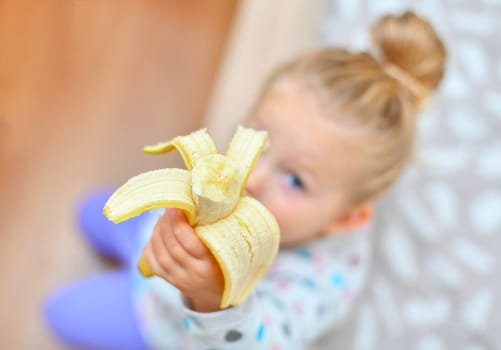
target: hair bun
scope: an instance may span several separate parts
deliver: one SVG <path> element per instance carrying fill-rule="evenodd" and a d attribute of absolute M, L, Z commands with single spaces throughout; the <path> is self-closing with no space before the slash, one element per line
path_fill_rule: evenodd
<path fill-rule="evenodd" d="M 446 52 L 444 45 L 430 24 L 413 13 L 408 11 L 399 16 L 388 15 L 383 17 L 374 24 L 371 29 L 371 37 L 382 65 L 386 67 L 385 72 L 398 80 L 415 94 L 417 87 L 428 94 L 437 87 L 443 77 Z"/>

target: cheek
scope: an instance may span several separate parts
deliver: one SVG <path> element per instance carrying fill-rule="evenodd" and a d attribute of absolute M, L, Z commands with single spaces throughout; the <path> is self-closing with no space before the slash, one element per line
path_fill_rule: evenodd
<path fill-rule="evenodd" d="M 270 204 L 269 209 L 274 215 L 279 225 L 282 232 L 282 236 L 290 238 L 305 234 L 314 226 L 310 224 L 309 219 L 310 213 L 307 212 L 308 207 L 304 208 L 301 201 L 284 198 L 280 200 L 275 200 Z"/>
<path fill-rule="evenodd" d="M 278 176 L 272 178 L 266 187 L 266 191 L 262 191 L 265 195 L 260 196 L 259 200 L 270 210 L 275 217 L 281 230 L 282 236 L 281 243 L 292 243 L 301 242 L 316 234 L 319 228 L 319 224 L 317 216 L 318 212 L 318 206 L 313 203 L 302 194 L 291 188 L 287 181 L 284 181 L 283 177 Z"/>
<path fill-rule="evenodd" d="M 278 205 L 278 203 L 273 203 L 275 204 L 270 207 L 270 209 L 274 215 L 282 231 L 286 229 L 287 225 L 289 222 L 290 215 L 289 210 L 288 210 L 282 206 Z"/>

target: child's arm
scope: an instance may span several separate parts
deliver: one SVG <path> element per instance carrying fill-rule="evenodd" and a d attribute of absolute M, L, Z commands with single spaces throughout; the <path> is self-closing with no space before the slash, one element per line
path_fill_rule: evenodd
<path fill-rule="evenodd" d="M 182 212 L 176 209 L 168 209 L 164 215 L 160 217 L 154 229 L 150 240 L 145 249 L 144 254 L 149 266 L 154 274 L 164 279 L 179 289 L 184 296 L 190 303 L 193 309 L 200 312 L 211 312 L 219 310 L 223 288 L 223 276 L 218 264 L 206 246 L 198 239 L 193 230 L 186 221 Z"/>
<path fill-rule="evenodd" d="M 187 333 L 191 335 L 190 339 L 193 343 L 191 348 L 244 349 L 307 349 L 323 335 L 344 319 L 360 290 L 364 279 L 363 265 L 346 267 L 343 259 L 333 259 L 329 256 L 322 257 L 321 265 L 311 259 L 307 259 L 300 250 L 279 258 L 278 263 L 259 285 L 254 294 L 242 305 L 215 313 L 197 313 L 185 308 L 186 316 L 184 322 Z M 318 270 L 319 266 L 326 266 L 324 270 Z"/>
<path fill-rule="evenodd" d="M 184 339 L 189 341 L 193 349 L 205 348 L 232 349 L 303 349 L 307 348 L 346 315 L 361 287 L 364 269 L 345 266 L 347 259 L 334 258 L 328 254 L 320 257 L 314 253 L 301 250 L 281 255 L 270 273 L 261 281 L 256 290 L 242 305 L 222 310 L 218 310 L 223 286 L 223 279 L 218 266 L 211 254 L 184 220 L 182 213 L 176 210 L 169 210 L 158 221 L 145 251 L 146 257 L 154 273 L 176 286 L 189 301 L 190 305 L 184 308 L 184 325 L 189 337 Z"/>

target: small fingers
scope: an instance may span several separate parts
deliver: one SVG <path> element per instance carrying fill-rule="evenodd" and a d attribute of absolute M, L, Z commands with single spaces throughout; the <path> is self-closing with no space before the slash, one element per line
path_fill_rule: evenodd
<path fill-rule="evenodd" d="M 178 260 L 172 253 L 172 251 L 177 249 L 172 247 L 171 237 L 172 235 L 172 231 L 170 227 L 170 222 L 164 218 L 161 218 L 155 227 L 152 235 L 150 241 L 152 247 L 152 251 L 160 266 L 165 270 L 170 270 L 171 274 L 175 269 L 182 268 L 182 264 L 180 264 Z"/>
<path fill-rule="evenodd" d="M 149 268 L 152 274 L 160 277 L 166 280 L 170 283 L 172 282 L 172 275 L 160 265 L 153 251 L 153 247 L 150 241 L 146 246 L 143 252 L 143 256 L 146 261 Z"/>
<path fill-rule="evenodd" d="M 177 223 L 172 220 L 171 219 L 170 215 L 166 215 L 162 220 L 168 221 L 169 226 L 169 230 L 163 229 L 156 239 L 163 244 L 166 250 L 175 263 L 181 267 L 186 267 L 188 260 L 193 258 L 185 249 L 179 242 L 176 236 L 175 231 L 182 231 L 181 234 L 185 234 L 185 231 L 190 230 L 191 226 L 187 228 L 181 224 L 183 223 Z"/>
<path fill-rule="evenodd" d="M 168 214 L 171 220 L 173 231 L 173 237 L 176 241 L 171 244 L 176 244 L 181 246 L 185 252 L 194 257 L 198 259 L 205 260 L 209 255 L 210 257 L 210 252 L 203 242 L 197 236 L 193 229 L 187 222 L 182 211 L 178 210 L 168 210 Z"/>

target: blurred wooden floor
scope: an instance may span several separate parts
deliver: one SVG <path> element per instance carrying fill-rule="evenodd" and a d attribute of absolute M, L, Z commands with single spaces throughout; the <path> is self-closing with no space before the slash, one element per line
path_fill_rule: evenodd
<path fill-rule="evenodd" d="M 140 153 L 142 145 L 166 139 L 199 127 L 221 56 L 224 42 L 236 5 L 234 0 L 213 1 L 167 0 L 148 1 L 108 0 L 103 1 L 83 0 L 0 0 L 0 349 L 63 349 L 48 333 L 39 317 L 42 299 L 58 284 L 89 274 L 105 267 L 79 237 L 74 218 L 75 205 L 80 197 L 92 189 L 119 184 L 132 175 L 149 169 L 179 164 L 179 159 L 174 156 L 151 158 Z"/>

